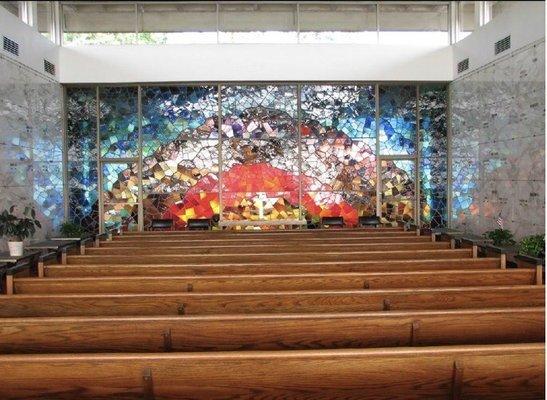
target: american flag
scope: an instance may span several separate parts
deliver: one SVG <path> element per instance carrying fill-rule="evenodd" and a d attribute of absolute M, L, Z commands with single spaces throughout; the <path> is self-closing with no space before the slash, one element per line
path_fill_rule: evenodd
<path fill-rule="evenodd" d="M 500 229 L 503 229 L 503 218 L 501 217 L 501 213 L 497 216 L 496 222 Z"/>

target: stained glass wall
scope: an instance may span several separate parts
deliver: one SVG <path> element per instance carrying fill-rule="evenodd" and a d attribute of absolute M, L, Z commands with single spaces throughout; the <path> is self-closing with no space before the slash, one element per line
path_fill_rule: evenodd
<path fill-rule="evenodd" d="M 417 142 L 417 87 L 413 85 L 379 85 L 379 150 L 382 161 L 380 170 L 381 184 L 380 189 L 382 198 L 381 205 L 381 214 L 384 221 L 405 221 L 416 220 L 416 197 L 416 167 L 415 162 Z"/>
<path fill-rule="evenodd" d="M 219 158 L 218 119 L 218 94 L 215 86 L 168 86 L 164 87 L 142 87 L 142 158 L 144 224 L 146 225 L 154 218 L 172 218 L 178 227 L 184 227 L 188 219 L 200 217 L 212 218 L 219 213 L 218 162 Z"/>
<path fill-rule="evenodd" d="M 325 84 L 248 85 L 186 85 L 67 88 L 69 182 L 69 218 L 95 229 L 99 213 L 105 226 L 120 226 L 135 229 L 145 226 L 154 218 L 172 218 L 178 228 L 183 228 L 189 218 L 211 218 L 215 221 L 290 221 L 303 218 L 315 223 L 325 216 L 343 216 L 348 226 L 356 225 L 359 216 L 381 214 L 386 222 L 419 218 L 427 225 L 442 226 L 446 220 L 446 95 L 442 86 L 425 86 L 419 91 L 417 85 Z M 416 194 L 420 192 L 420 205 L 418 213 Z M 99 181 L 102 195 L 98 197 Z"/>
<path fill-rule="evenodd" d="M 299 219 L 299 141 L 297 129 L 297 86 L 222 86 L 221 91 L 222 123 L 222 171 L 221 175 L 222 193 L 222 218 L 228 220 L 288 220 Z"/>
<path fill-rule="evenodd" d="M 433 228 L 446 226 L 447 220 L 447 171 L 448 157 L 447 118 L 446 114 L 447 102 L 447 94 L 446 85 L 420 85 L 419 110 L 420 119 L 419 123 L 420 129 L 420 156 L 419 160 L 420 180 L 420 211 L 422 224 Z"/>
<path fill-rule="evenodd" d="M 104 158 L 119 158 L 134 157 L 138 156 L 138 125 L 137 104 L 138 100 L 136 87 L 103 87 L 99 88 L 100 138 L 100 156 Z"/>
<path fill-rule="evenodd" d="M 98 232 L 98 186 L 97 163 L 97 91 L 96 87 L 85 87 L 83 88 L 67 88 L 66 92 L 67 112 L 67 155 L 68 219 L 78 224 L 91 232 Z"/>
<path fill-rule="evenodd" d="M 139 191 L 138 167 L 137 163 L 102 163 L 102 193 L 103 219 L 105 228 L 109 228 L 121 226 L 127 227 L 130 230 L 136 230 L 138 222 Z"/>
<path fill-rule="evenodd" d="M 416 96 L 417 91 L 414 85 L 403 86 L 397 85 L 381 85 L 379 89 L 380 93 L 380 114 L 379 119 L 380 151 L 381 155 L 415 155 L 417 133 L 416 128 L 417 111 Z"/>
<path fill-rule="evenodd" d="M 307 214 L 308 219 L 315 220 L 325 216 L 342 216 L 349 225 L 356 225 L 359 215 L 376 215 L 376 184 L 377 180 L 376 163 L 376 106 L 375 85 L 304 85 L 301 89 L 301 124 L 302 162 L 301 176 L 302 188 L 302 204 Z"/>
<path fill-rule="evenodd" d="M 381 160 L 382 194 L 382 217 L 389 221 L 410 221 L 414 219 L 415 195 L 416 165 L 414 160 Z"/>

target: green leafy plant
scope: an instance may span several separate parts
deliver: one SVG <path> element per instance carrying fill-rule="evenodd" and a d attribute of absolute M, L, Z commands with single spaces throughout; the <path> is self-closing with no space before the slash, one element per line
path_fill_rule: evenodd
<path fill-rule="evenodd" d="M 4 210 L 0 215 L 0 236 L 4 236 L 8 238 L 9 241 L 21 241 L 34 235 L 36 228 L 41 228 L 41 224 L 36 218 L 36 214 L 34 208 L 26 207 L 24 210 L 21 217 L 15 214 L 15 206 L 13 206 L 8 210 Z"/>
<path fill-rule="evenodd" d="M 506 229 L 497 229 L 485 232 L 483 236 L 489 239 L 493 240 L 493 244 L 496 246 L 505 247 L 514 245 L 515 243 L 512 232 Z"/>
<path fill-rule="evenodd" d="M 84 229 L 79 225 L 72 222 L 67 221 L 62 224 L 60 228 L 60 232 L 64 237 L 73 238 L 79 238 L 86 234 L 87 233 L 85 229 Z"/>
<path fill-rule="evenodd" d="M 518 253 L 520 254 L 538 258 L 545 258 L 545 236 L 541 234 L 537 235 L 533 235 L 525 237 L 521 240 L 518 246 Z"/>

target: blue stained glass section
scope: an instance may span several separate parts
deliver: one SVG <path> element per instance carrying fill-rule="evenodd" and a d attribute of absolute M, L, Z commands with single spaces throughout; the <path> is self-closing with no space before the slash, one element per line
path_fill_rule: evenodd
<path fill-rule="evenodd" d="M 265 139 L 288 138 L 295 139 L 297 135 L 296 123 L 297 113 L 297 86 L 275 85 L 247 85 L 245 86 L 226 86 L 221 88 L 222 122 L 222 134 L 225 138 L 248 139 Z"/>
<path fill-rule="evenodd" d="M 376 138 L 375 91 L 373 85 L 306 85 L 301 87 L 301 117 L 306 126 L 312 127 L 309 136 L 323 136 L 329 131 L 335 130 L 343 133 L 351 139 Z"/>
<path fill-rule="evenodd" d="M 138 92 L 136 87 L 106 87 L 100 89 L 100 153 L 102 158 L 117 158 L 134 157 L 138 156 L 138 113 L 137 109 L 138 97 Z"/>
<path fill-rule="evenodd" d="M 448 161 L 447 154 L 447 94 L 446 85 L 434 85 L 420 85 L 419 105 L 420 109 L 420 171 L 421 221 L 423 226 L 434 228 L 445 227 L 447 223 L 447 165 Z"/>
<path fill-rule="evenodd" d="M 97 138 L 96 87 L 83 87 L 81 88 L 67 88 L 67 137 L 68 163 L 67 167 L 68 189 L 68 220 L 77 224 L 91 232 L 96 232 L 98 228 L 98 187 L 97 164 Z"/>
<path fill-rule="evenodd" d="M 143 157 L 149 157 L 162 146 L 178 140 L 197 139 L 213 139 L 218 138 L 218 98 L 215 86 L 168 86 L 164 87 L 142 87 L 142 123 L 143 145 Z"/>
<path fill-rule="evenodd" d="M 380 109 L 379 130 L 380 154 L 385 155 L 414 155 L 416 144 L 416 115 L 417 111 L 416 98 L 416 86 L 380 85 L 379 93 L 380 97 L 379 101 Z"/>

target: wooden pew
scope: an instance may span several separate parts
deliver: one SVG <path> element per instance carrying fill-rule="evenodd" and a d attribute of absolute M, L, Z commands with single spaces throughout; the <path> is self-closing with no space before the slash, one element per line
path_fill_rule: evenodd
<path fill-rule="evenodd" d="M 309 291 L 218 293 L 163 293 L 131 294 L 65 294 L 0 296 L 0 317 L 73 316 L 103 316 L 208 314 L 271 313 L 348 312 L 392 310 L 487 308 L 508 307 L 523 307 L 544 306 L 544 286 L 496 286 L 488 287 L 397 289 L 342 291 Z"/>
<path fill-rule="evenodd" d="M 222 255 L 235 254 L 269 254 L 290 253 L 323 252 L 337 252 L 341 253 L 375 251 L 408 250 L 427 250 L 450 249 L 450 243 L 446 242 L 402 243 L 375 243 L 371 244 L 365 243 L 339 244 L 324 243 L 320 244 L 302 244 L 298 245 L 290 243 L 274 245 L 270 244 L 248 244 L 244 242 L 238 245 L 217 245 L 213 246 L 207 245 L 183 246 L 155 246 L 147 242 L 136 246 L 87 248 L 85 253 L 91 255 L 147 255 L 151 253 L 164 255 L 171 254 L 218 254 Z"/>
<path fill-rule="evenodd" d="M 237 235 L 241 236 L 256 235 L 310 235 L 323 234 L 332 235 L 343 234 L 395 232 L 408 232 L 401 226 L 394 227 L 386 226 L 376 228 L 372 227 L 349 228 L 333 228 L 303 229 L 289 230 L 285 229 L 273 230 L 226 230 L 196 231 L 183 230 L 175 231 L 148 231 L 144 232 L 132 231 L 123 232 L 119 237 L 138 236 L 147 235 L 167 236 L 171 235 L 175 236 L 186 235 L 220 235 L 224 236 Z"/>
<path fill-rule="evenodd" d="M 0 398 L 7 400 L 36 398 L 67 399 L 113 398 L 118 399 L 252 399 L 366 399 L 370 400 L 391 399 L 539 399 L 544 397 L 544 343 L 532 344 L 469 345 L 443 347 L 272 351 L 186 353 L 35 355 L 0 355 Z"/>
<path fill-rule="evenodd" d="M 112 240 L 129 240 L 159 238 L 185 238 L 189 239 L 204 238 L 213 238 L 220 239 L 235 238 L 247 240 L 257 238 L 284 238 L 288 240 L 303 238 L 339 238 L 358 237 L 362 238 L 369 237 L 402 236 L 419 236 L 416 231 L 412 231 L 392 230 L 388 231 L 382 230 L 362 231 L 356 230 L 319 230 L 311 231 L 300 231 L 253 232 L 210 232 L 199 231 L 183 232 L 136 232 L 130 235 L 114 236 Z"/>
<path fill-rule="evenodd" d="M 150 293 L 189 292 L 250 292 L 273 291 L 324 290 L 347 290 L 392 288 L 447 287 L 484 286 L 535 285 L 536 274 L 534 269 L 495 269 L 493 270 L 463 270 L 361 273 L 328 273 L 272 275 L 218 275 L 214 276 L 124 277 L 52 278 L 14 278 L 14 293 L 19 294 L 101 293 Z"/>
<path fill-rule="evenodd" d="M 108 264 L 56 265 L 46 265 L 44 271 L 46 277 L 58 278 L 67 277 L 77 277 L 136 276 L 168 276 L 201 275 L 266 274 L 315 273 L 405 271 L 468 269 L 477 269 L 500 268 L 500 258 L 463 258 L 461 259 L 434 259 L 412 260 L 369 261 L 325 262 L 290 262 L 235 264 L 211 264 L 193 265 L 184 263 L 178 264 Z"/>
<path fill-rule="evenodd" d="M 212 246 L 221 245 L 225 246 L 246 244 L 245 245 L 269 244 L 273 245 L 280 244 L 312 244 L 317 243 L 321 244 L 327 242 L 330 244 L 343 244 L 360 243 L 364 244 L 381 243 L 423 243 L 432 242 L 431 237 L 427 236 L 398 236 L 346 237 L 347 238 L 330 237 L 326 239 L 318 237 L 300 238 L 293 238 L 287 239 L 282 237 L 274 238 L 265 237 L 263 238 L 201 238 L 169 237 L 158 238 L 153 236 L 145 238 L 138 238 L 128 237 L 123 240 L 109 241 L 99 241 L 99 247 L 129 247 L 143 245 L 152 246 L 179 246 L 208 245 Z"/>
<path fill-rule="evenodd" d="M 68 257 L 68 264 L 168 264 L 187 263 L 200 264 L 223 263 L 237 263 L 278 262 L 282 260 L 289 260 L 293 262 L 347 261 L 384 260 L 388 257 L 386 251 L 318 252 L 301 252 L 288 253 L 282 252 L 270 254 L 174 254 L 165 255 L 153 252 L 149 254 L 103 255 L 86 255 L 82 256 L 74 255 Z M 389 250 L 389 259 L 421 259 L 434 258 L 439 259 L 472 257 L 472 249 L 439 249 L 435 250 Z"/>
<path fill-rule="evenodd" d="M 195 352 L 200 351 L 273 350 L 345 348 L 471 344 L 487 344 L 529 342 L 544 342 L 545 309 L 538 307 L 522 308 L 462 310 L 370 312 L 327 314 L 194 316 L 115 317 L 12 318 L 0 320 L 0 353 L 156 352 L 171 351 Z"/>

